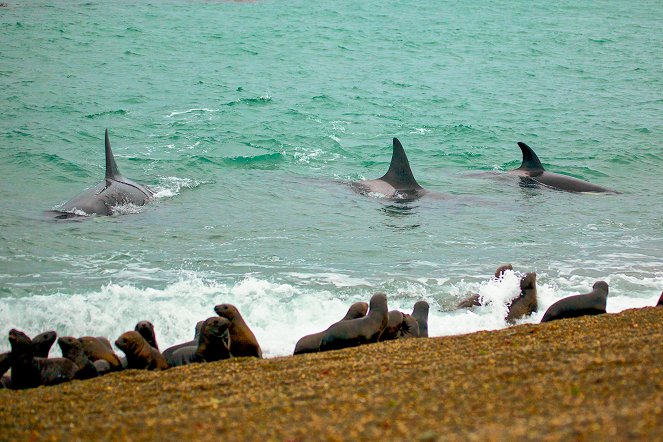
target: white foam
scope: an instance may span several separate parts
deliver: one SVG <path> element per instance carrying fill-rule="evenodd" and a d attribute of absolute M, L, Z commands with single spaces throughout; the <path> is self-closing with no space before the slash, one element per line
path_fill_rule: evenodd
<path fill-rule="evenodd" d="M 96 290 L 72 294 L 54 293 L 50 295 L 0 299 L 0 336 L 6 336 L 10 328 L 18 328 L 32 336 L 53 328 L 61 336 L 104 335 L 113 341 L 122 333 L 133 328 L 140 320 L 150 320 L 155 326 L 161 349 L 193 338 L 195 323 L 214 315 L 214 306 L 223 302 L 236 305 L 260 342 L 265 358 L 291 354 L 297 341 L 304 335 L 320 331 L 342 318 L 353 301 L 368 301 L 377 285 L 356 277 L 335 273 L 285 275 L 290 283 L 279 283 L 249 276 L 233 282 L 210 281 L 193 272 L 182 272 L 178 280 L 162 288 L 140 287 L 129 284 L 109 284 Z M 450 281 L 445 279 L 407 282 L 397 281 L 397 287 L 388 288 L 389 308 L 410 313 L 415 300 L 426 299 L 431 306 L 429 317 L 429 336 L 443 336 L 461 334 L 484 330 L 497 330 L 508 326 L 505 320 L 507 303 L 518 294 L 521 274 L 508 270 L 501 279 L 480 282 Z M 518 323 L 537 323 L 552 303 L 566 296 L 590 291 L 593 282 L 591 278 L 574 276 L 569 278 L 540 276 L 536 284 L 540 311 Z M 613 288 L 611 294 L 608 299 L 608 313 L 614 313 L 630 308 L 655 305 L 660 295 L 659 290 L 637 297 Z M 456 302 L 469 293 L 479 293 L 485 305 L 461 310 L 454 309 Z M 158 275 L 150 274 L 140 281 L 146 285 L 158 284 Z M 0 352 L 8 350 L 8 342 L 4 338 L 0 343 Z M 625 282 L 624 278 L 613 281 L 616 288 Z"/>
<path fill-rule="evenodd" d="M 174 111 L 170 113 L 167 117 L 167 118 L 171 118 L 176 116 L 189 114 L 192 113 L 214 112 L 219 112 L 219 109 L 197 108 L 192 108 L 184 111 Z"/>

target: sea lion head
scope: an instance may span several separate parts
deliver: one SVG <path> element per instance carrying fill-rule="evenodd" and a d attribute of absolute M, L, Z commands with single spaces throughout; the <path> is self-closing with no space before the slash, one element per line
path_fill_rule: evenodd
<path fill-rule="evenodd" d="M 593 290 L 598 293 L 602 295 L 607 297 L 608 296 L 609 288 L 608 283 L 604 281 L 598 281 L 593 284 Z"/>
<path fill-rule="evenodd" d="M 67 358 L 66 354 L 74 350 L 78 350 L 83 351 L 83 348 L 81 343 L 78 339 L 73 337 L 66 336 L 58 338 L 58 344 L 62 351 L 63 356 Z"/>
<path fill-rule="evenodd" d="M 204 321 L 202 328 L 202 334 L 217 337 L 223 337 L 227 332 L 230 323 L 227 318 L 221 317 L 211 317 Z"/>
<path fill-rule="evenodd" d="M 115 345 L 119 348 L 126 353 L 128 351 L 132 352 L 138 350 L 146 343 L 145 339 L 136 331 L 129 331 L 124 333 L 115 341 Z"/>
<path fill-rule="evenodd" d="M 371 297 L 369 304 L 369 314 L 375 312 L 379 312 L 386 317 L 388 316 L 387 298 L 386 294 L 382 293 L 377 293 Z"/>
<path fill-rule="evenodd" d="M 52 346 L 56 339 L 57 335 L 56 331 L 47 331 L 35 336 L 32 340 L 32 344 L 34 351 L 35 357 L 41 357 L 45 358 L 48 357 L 49 352 Z"/>
<path fill-rule="evenodd" d="M 156 341 L 156 338 L 153 324 L 149 321 L 139 321 L 136 325 L 134 330 L 138 332 L 151 346 L 158 349 L 158 345 Z"/>
<path fill-rule="evenodd" d="M 521 279 L 520 281 L 521 295 L 527 290 L 536 289 L 536 278 L 537 276 L 535 272 L 529 272 L 531 273 L 526 273 Z"/>
<path fill-rule="evenodd" d="M 429 312 L 430 307 L 427 301 L 422 300 L 415 303 L 413 309 L 412 316 L 416 318 L 421 318 L 427 320 Z"/>
<path fill-rule="evenodd" d="M 498 279 L 503 276 L 504 273 L 508 270 L 513 270 L 512 264 L 505 264 L 507 265 L 503 265 L 497 268 L 495 272 L 495 278 Z"/>
<path fill-rule="evenodd" d="M 220 304 L 214 307 L 214 311 L 221 317 L 228 319 L 231 323 L 236 317 L 240 316 L 238 309 L 234 305 L 230 304 Z"/>
<path fill-rule="evenodd" d="M 27 350 L 31 351 L 32 343 L 31 339 L 24 333 L 16 329 L 11 329 L 8 336 L 11 348 L 13 354 L 14 352 L 21 353 L 27 351 Z"/>
<path fill-rule="evenodd" d="M 352 319 L 361 318 L 366 316 L 369 307 L 368 303 L 364 302 L 357 302 L 352 304 L 347 313 L 344 319 Z"/>

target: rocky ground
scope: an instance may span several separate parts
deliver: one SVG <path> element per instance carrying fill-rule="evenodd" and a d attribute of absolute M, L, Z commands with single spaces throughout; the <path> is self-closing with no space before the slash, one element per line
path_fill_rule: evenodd
<path fill-rule="evenodd" d="M 327 353 L 259 360 L 246 358 L 175 368 L 163 372 L 127 371 L 91 380 L 23 391 L 0 390 L 0 440 L 286 440 L 465 440 L 663 440 L 663 308 L 644 308 L 615 314 L 512 327 L 502 330 L 450 337 L 394 341 Z"/>

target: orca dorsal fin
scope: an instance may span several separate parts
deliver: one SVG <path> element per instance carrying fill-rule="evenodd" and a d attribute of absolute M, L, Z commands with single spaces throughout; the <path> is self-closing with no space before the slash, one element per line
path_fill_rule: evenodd
<path fill-rule="evenodd" d="M 526 144 L 521 142 L 517 143 L 520 148 L 522 152 L 523 158 L 522 163 L 519 169 L 534 172 L 542 172 L 545 170 L 542 165 L 539 159 L 532 149 Z"/>
<path fill-rule="evenodd" d="M 422 189 L 414 177 L 410 167 L 409 162 L 403 147 L 399 140 L 397 138 L 393 138 L 393 152 L 390 166 L 387 173 L 379 179 L 386 182 L 398 189 L 406 188 L 411 189 Z"/>
<path fill-rule="evenodd" d="M 105 148 L 106 164 L 106 168 L 105 179 L 114 179 L 121 176 L 118 169 L 111 149 L 111 145 L 109 140 L 108 129 L 106 129 L 105 134 Z"/>

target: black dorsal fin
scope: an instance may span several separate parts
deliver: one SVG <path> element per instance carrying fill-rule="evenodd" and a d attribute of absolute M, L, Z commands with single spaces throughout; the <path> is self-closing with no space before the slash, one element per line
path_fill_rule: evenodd
<path fill-rule="evenodd" d="M 522 163 L 519 169 L 534 172 L 542 172 L 545 170 L 542 165 L 539 159 L 532 149 L 526 144 L 521 142 L 517 143 L 520 148 L 522 152 L 523 158 Z"/>
<path fill-rule="evenodd" d="M 391 184 L 395 189 L 401 189 L 405 188 L 410 189 L 420 189 L 422 188 L 415 179 L 411 170 L 408 159 L 400 142 L 397 138 L 393 138 L 393 150 L 391 162 L 389 169 L 386 174 L 379 179 Z"/>
<path fill-rule="evenodd" d="M 106 129 L 105 134 L 105 146 L 106 166 L 106 170 L 105 179 L 114 179 L 121 176 L 118 169 L 111 149 L 111 145 L 109 140 L 108 129 Z"/>

